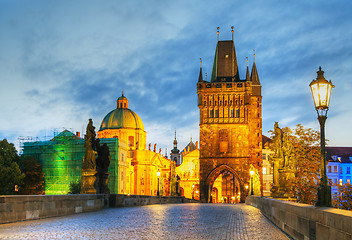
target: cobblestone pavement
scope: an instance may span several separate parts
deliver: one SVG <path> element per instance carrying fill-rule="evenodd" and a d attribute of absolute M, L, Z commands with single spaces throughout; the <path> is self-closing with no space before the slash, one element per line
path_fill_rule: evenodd
<path fill-rule="evenodd" d="M 290 239 L 268 220 L 264 217 L 258 209 L 244 204 L 233 205 L 223 204 L 170 204 L 168 205 L 152 205 L 140 207 L 106 209 L 102 211 L 52 218 L 14 223 L 0 225 L 0 239 L 246 239 L 250 240 L 255 239 Z"/>

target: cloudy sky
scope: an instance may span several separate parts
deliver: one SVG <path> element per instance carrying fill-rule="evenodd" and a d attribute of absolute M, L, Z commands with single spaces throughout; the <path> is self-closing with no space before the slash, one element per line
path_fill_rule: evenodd
<path fill-rule="evenodd" d="M 180 149 L 184 147 L 192 137 L 195 142 L 199 136 L 199 114 L 196 101 L 196 84 L 199 72 L 199 58 L 203 58 L 203 72 L 210 76 L 217 41 L 216 28 L 220 26 L 220 40 L 231 40 L 231 26 L 235 26 L 235 43 L 241 79 L 245 78 L 246 56 L 253 63 L 253 48 L 256 52 L 256 63 L 262 87 L 263 103 L 263 134 L 272 129 L 275 121 L 279 121 L 281 127 L 299 124 L 319 130 L 319 126 L 308 84 L 313 80 L 320 65 L 325 72 L 325 77 L 332 80 L 334 86 L 326 128 L 326 135 L 330 146 L 352 146 L 352 110 L 351 106 L 352 76 L 352 1 L 324 1 L 234 1 L 170 1 L 166 0 L 130 1 L 62 1 L 36 0 L 30 1 L 0 0 L 0 139 L 6 138 L 17 145 L 19 136 L 52 137 L 54 132 L 65 129 L 83 132 L 90 117 L 98 129 L 105 115 L 116 107 L 116 100 L 123 90 L 129 100 L 130 108 L 140 116 L 147 132 L 147 142 L 157 143 L 160 148 L 170 151 L 176 128 Z"/>

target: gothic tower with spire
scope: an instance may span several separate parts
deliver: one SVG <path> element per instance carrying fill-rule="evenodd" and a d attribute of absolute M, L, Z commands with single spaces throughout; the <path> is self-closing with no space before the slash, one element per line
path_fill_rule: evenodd
<path fill-rule="evenodd" d="M 250 171 L 254 170 L 257 177 L 256 187 L 262 192 L 262 178 L 262 135 L 261 86 L 254 58 L 251 74 L 249 74 L 248 61 L 245 80 L 240 79 L 235 48 L 233 39 L 228 41 L 218 41 L 216 49 L 211 77 L 211 81 L 203 81 L 201 65 L 197 86 L 198 104 L 200 115 L 200 184 L 201 202 L 207 202 L 211 201 L 212 186 L 217 177 L 227 171 L 231 173 L 236 177 L 239 186 L 238 191 L 240 195 L 240 200 L 244 201 L 250 189 Z"/>
<path fill-rule="evenodd" d="M 181 156 L 179 149 L 177 147 L 176 130 L 175 131 L 175 138 L 173 142 L 173 146 L 174 146 L 172 150 L 171 151 L 170 155 L 170 159 L 176 163 L 176 166 L 179 166 L 181 164 L 181 160 L 180 156 Z"/>

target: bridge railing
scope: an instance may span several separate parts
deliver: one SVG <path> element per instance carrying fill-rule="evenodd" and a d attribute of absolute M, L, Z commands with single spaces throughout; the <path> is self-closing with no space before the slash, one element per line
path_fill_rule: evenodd
<path fill-rule="evenodd" d="M 310 240 L 339 239 L 352 239 L 352 211 L 343 210 L 334 208 L 322 207 L 317 207 L 310 205 L 297 203 L 258 196 L 248 196 L 246 200 L 246 204 L 251 205 L 261 210 L 264 215 L 280 228 L 294 239 Z"/>

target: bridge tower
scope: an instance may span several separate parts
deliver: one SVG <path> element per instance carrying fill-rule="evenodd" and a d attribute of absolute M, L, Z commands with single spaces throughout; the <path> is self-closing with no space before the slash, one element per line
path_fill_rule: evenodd
<path fill-rule="evenodd" d="M 251 73 L 250 75 L 247 61 L 246 79 L 241 80 L 239 74 L 235 48 L 233 40 L 223 41 L 218 40 L 214 60 L 211 78 L 210 81 L 203 80 L 201 65 L 197 87 L 198 103 L 200 118 L 200 197 L 202 202 L 207 202 L 211 201 L 212 186 L 217 177 L 221 174 L 227 171 L 233 174 L 237 179 L 239 184 L 240 198 L 242 203 L 248 194 L 250 187 L 250 170 L 254 169 L 257 177 L 260 181 L 255 183 L 256 185 L 260 184 L 260 195 L 262 191 L 262 106 L 261 85 L 259 79 L 255 62 L 255 54 Z"/>

